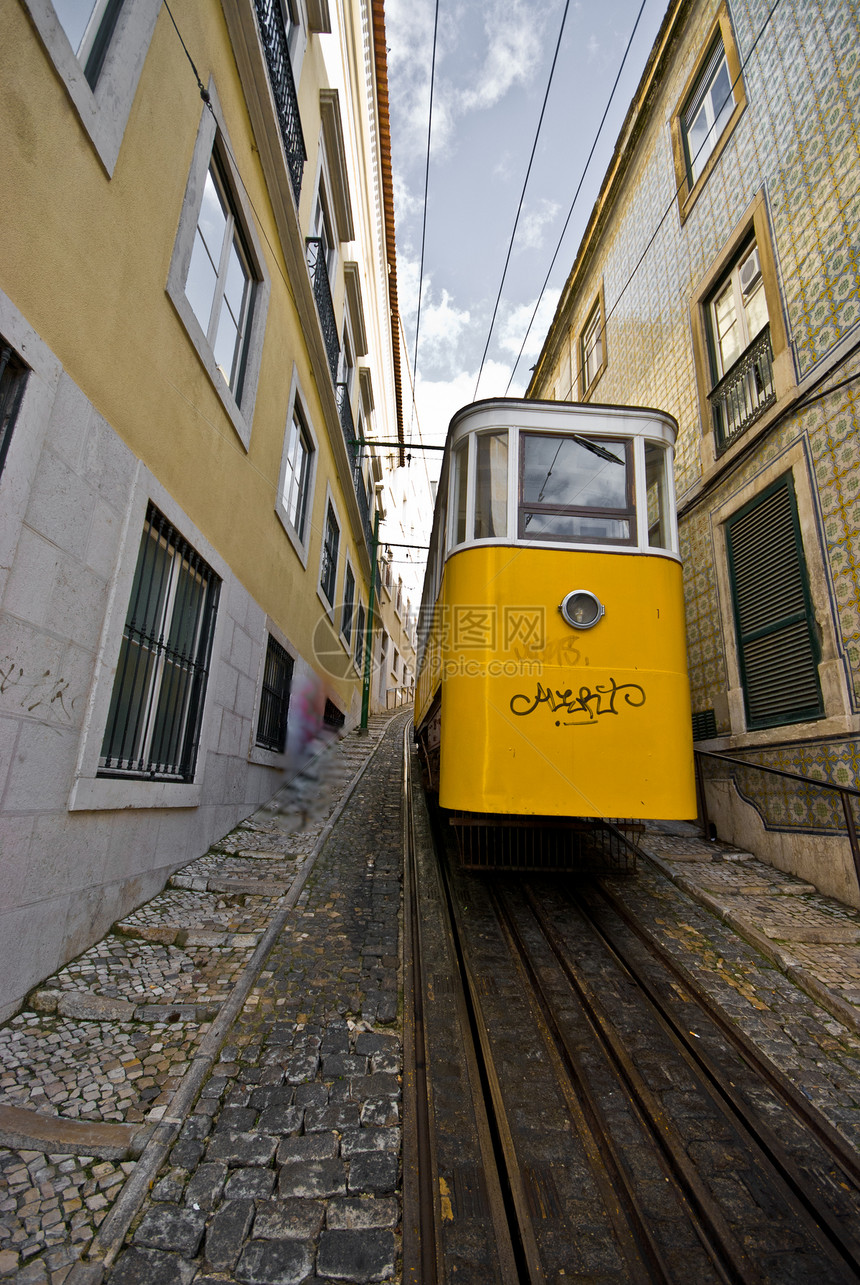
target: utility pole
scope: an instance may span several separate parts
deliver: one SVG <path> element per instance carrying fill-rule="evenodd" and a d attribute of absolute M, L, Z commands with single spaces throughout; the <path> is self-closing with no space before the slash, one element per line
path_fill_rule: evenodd
<path fill-rule="evenodd" d="M 359 730 L 361 734 L 367 734 L 371 683 L 373 626 L 375 605 L 375 588 L 376 584 L 379 518 L 379 508 L 375 504 L 374 513 L 373 537 L 371 548 L 371 577 L 369 593 L 369 604 L 365 640 L 361 721 Z"/>

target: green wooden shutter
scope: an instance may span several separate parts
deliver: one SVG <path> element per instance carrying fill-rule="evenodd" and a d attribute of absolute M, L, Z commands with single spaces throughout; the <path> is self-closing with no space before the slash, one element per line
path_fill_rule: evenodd
<path fill-rule="evenodd" d="M 762 728 L 819 717 L 823 712 L 817 665 L 818 649 L 813 626 L 813 616 L 794 492 L 790 477 L 785 475 L 727 522 L 727 551 L 748 728 Z"/>

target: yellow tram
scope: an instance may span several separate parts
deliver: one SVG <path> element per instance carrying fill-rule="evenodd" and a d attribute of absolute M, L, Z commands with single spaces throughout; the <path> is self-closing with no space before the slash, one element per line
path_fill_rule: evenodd
<path fill-rule="evenodd" d="M 451 420 L 440 480 L 421 611 L 415 718 L 420 750 L 441 806 L 456 812 L 513 818 L 690 818 L 696 815 L 689 688 L 686 663 L 682 585 L 672 474 L 676 422 L 666 413 L 636 408 L 492 398 L 461 409 Z"/>

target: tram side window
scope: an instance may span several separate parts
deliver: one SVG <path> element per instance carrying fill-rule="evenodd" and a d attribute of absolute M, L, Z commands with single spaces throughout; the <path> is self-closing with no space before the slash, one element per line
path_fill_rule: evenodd
<path fill-rule="evenodd" d="M 636 538 L 631 441 L 627 439 L 603 439 L 533 433 L 522 433 L 521 440 L 519 538 L 592 543 L 633 544 Z"/>
<path fill-rule="evenodd" d="M 466 538 L 467 487 L 468 479 L 468 437 L 455 448 L 452 459 L 453 473 L 451 489 L 452 511 L 452 544 L 456 545 L 462 543 Z"/>
<path fill-rule="evenodd" d="M 646 492 L 648 528 L 648 543 L 650 547 L 666 549 L 671 548 L 671 532 L 668 509 L 669 491 L 667 471 L 668 454 L 664 446 L 654 442 L 645 442 Z"/>
<path fill-rule="evenodd" d="M 488 539 L 506 537 L 507 531 L 508 447 L 506 431 L 481 433 L 477 436 L 475 526 L 474 539 Z"/>

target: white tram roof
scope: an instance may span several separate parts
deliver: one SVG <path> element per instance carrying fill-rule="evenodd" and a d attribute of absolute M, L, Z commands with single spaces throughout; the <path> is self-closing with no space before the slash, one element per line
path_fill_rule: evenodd
<path fill-rule="evenodd" d="M 515 427 L 531 430 L 558 433 L 568 432 L 603 437 L 609 436 L 642 437 L 674 445 L 678 430 L 677 421 L 670 414 L 656 409 L 595 403 L 576 403 L 508 398 L 489 398 L 466 405 L 457 411 L 450 420 L 446 444 L 449 450 L 459 439 L 471 432 Z"/>

